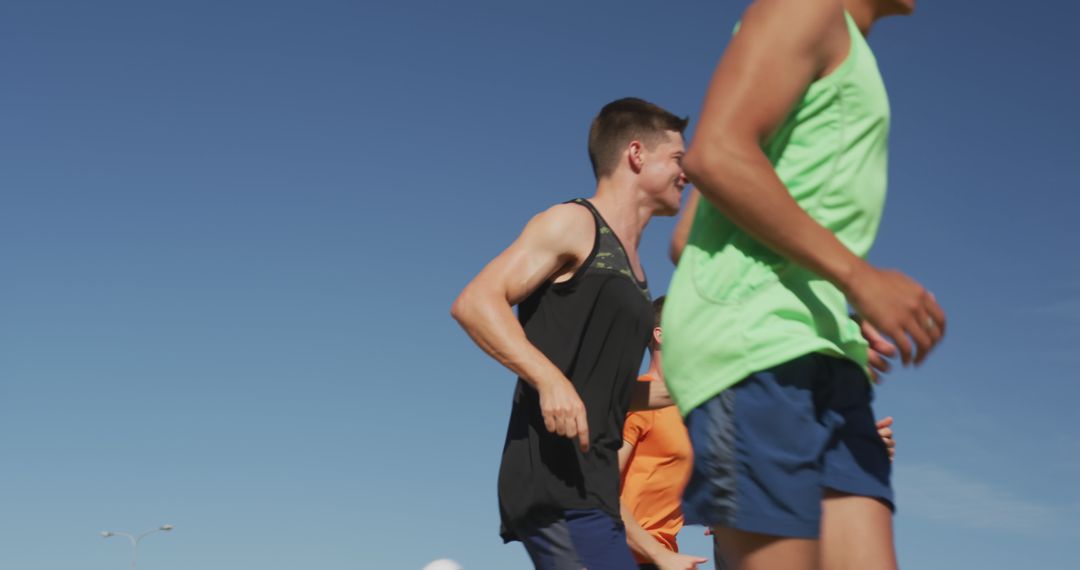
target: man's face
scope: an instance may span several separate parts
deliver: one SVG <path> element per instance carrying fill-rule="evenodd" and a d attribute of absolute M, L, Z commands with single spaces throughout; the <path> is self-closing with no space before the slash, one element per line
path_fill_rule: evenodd
<path fill-rule="evenodd" d="M 666 139 L 651 148 L 644 149 L 643 156 L 644 160 L 641 171 L 642 186 L 649 195 L 654 198 L 656 205 L 655 215 L 673 216 L 678 213 L 681 199 L 681 193 L 687 182 L 682 166 L 682 158 L 685 153 L 685 149 L 682 135 L 674 131 L 666 131 Z"/>

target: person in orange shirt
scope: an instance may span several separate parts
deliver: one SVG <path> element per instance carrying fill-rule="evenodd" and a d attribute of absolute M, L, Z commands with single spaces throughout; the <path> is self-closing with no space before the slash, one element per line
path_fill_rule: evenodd
<path fill-rule="evenodd" d="M 622 475 L 621 498 L 621 514 L 627 533 L 627 541 L 641 569 L 678 570 L 693 570 L 708 559 L 678 553 L 676 535 L 684 524 L 680 506 L 682 493 L 691 471 L 692 455 L 690 440 L 678 410 L 674 405 L 663 408 L 629 413 L 624 424 L 623 443 L 618 455 Z M 655 326 L 649 347 L 650 367 L 638 381 L 663 381 L 661 369 L 661 331 L 659 327 L 664 299 L 663 295 L 654 301 Z"/>

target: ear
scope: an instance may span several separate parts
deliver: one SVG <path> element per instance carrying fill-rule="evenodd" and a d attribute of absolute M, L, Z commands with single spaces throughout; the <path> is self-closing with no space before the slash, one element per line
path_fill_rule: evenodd
<path fill-rule="evenodd" d="M 657 347 L 662 344 L 662 331 L 660 327 L 655 327 L 653 330 L 653 341 Z"/>
<path fill-rule="evenodd" d="M 627 157 L 628 163 L 634 173 L 639 173 L 643 167 L 644 161 L 643 154 L 644 148 L 640 141 L 634 140 L 629 143 L 627 150 Z"/>

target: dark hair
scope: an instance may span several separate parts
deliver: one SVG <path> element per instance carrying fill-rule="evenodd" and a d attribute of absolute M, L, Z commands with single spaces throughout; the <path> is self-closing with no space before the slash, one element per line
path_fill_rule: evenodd
<path fill-rule="evenodd" d="M 651 147 L 663 140 L 663 134 L 667 131 L 683 132 L 688 124 L 688 118 L 680 118 L 658 106 L 638 98 L 624 98 L 606 104 L 593 121 L 589 132 L 588 149 L 594 173 L 597 179 L 614 173 L 623 150 L 632 140 L 637 140 L 647 147 Z"/>
<path fill-rule="evenodd" d="M 666 296 L 662 295 L 654 300 L 652 304 L 653 306 L 655 316 L 654 321 L 654 327 L 660 327 L 663 307 Z"/>
<path fill-rule="evenodd" d="M 654 328 L 660 327 L 661 323 L 663 307 L 666 296 L 662 295 L 654 300 L 652 304 L 654 311 Z M 655 339 L 655 335 L 650 335 L 649 347 L 651 351 L 657 351 L 661 349 Z"/>

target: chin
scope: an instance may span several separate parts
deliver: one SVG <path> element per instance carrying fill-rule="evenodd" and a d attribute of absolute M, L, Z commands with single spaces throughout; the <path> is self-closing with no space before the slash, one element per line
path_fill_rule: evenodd
<path fill-rule="evenodd" d="M 885 15 L 911 15 L 916 10 L 916 0 L 890 0 L 884 4 L 886 4 L 884 11 Z"/>

